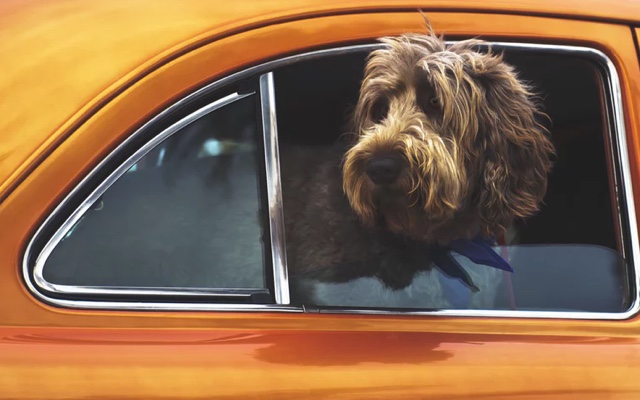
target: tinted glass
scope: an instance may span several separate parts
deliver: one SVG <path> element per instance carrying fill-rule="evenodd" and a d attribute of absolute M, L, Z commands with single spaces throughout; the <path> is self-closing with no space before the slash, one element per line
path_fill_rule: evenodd
<path fill-rule="evenodd" d="M 260 142 L 262 136 L 257 130 L 255 94 L 216 110 L 184 127 L 144 156 L 110 187 L 55 248 L 45 264 L 44 277 L 49 283 L 69 285 L 125 287 L 153 287 L 230 289 L 237 288 L 266 288 L 264 251 L 269 244 L 262 221 L 259 166 L 262 161 Z"/>

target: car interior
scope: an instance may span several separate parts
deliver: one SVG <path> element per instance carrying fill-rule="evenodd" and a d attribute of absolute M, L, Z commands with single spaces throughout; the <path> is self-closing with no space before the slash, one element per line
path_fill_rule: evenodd
<path fill-rule="evenodd" d="M 566 54 L 533 52 L 510 49 L 505 51 L 505 61 L 515 66 L 522 79 L 531 84 L 542 102 L 550 121 L 542 121 L 549 130 L 557 152 L 544 203 L 537 215 L 525 221 L 518 221 L 515 238 L 509 244 L 520 249 L 521 257 L 510 263 L 522 265 L 513 276 L 511 284 L 516 295 L 518 309 L 619 311 L 627 306 L 624 298 L 627 270 L 619 256 L 620 240 L 614 216 L 613 190 L 602 83 L 603 70 L 593 60 Z M 345 131 L 348 115 L 356 102 L 367 52 L 354 52 L 293 64 L 275 71 L 277 109 L 280 146 L 300 145 L 329 146 L 336 142 Z M 346 305 L 339 302 L 354 302 L 353 285 L 332 285 L 316 282 L 316 286 L 322 285 L 328 305 Z M 419 303 L 412 305 L 410 299 L 397 300 L 397 307 L 425 307 Z M 376 284 L 372 281 L 362 286 L 368 290 Z M 502 306 L 510 308 L 505 296 Z M 593 258 L 593 249 L 601 256 Z M 288 171 L 282 169 L 281 174 L 285 177 Z"/>

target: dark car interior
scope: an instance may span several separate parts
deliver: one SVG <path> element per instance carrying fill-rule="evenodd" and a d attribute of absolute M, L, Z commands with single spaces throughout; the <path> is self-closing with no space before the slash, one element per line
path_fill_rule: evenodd
<path fill-rule="evenodd" d="M 589 252 L 566 247 L 573 258 L 572 262 L 555 248 L 546 253 L 557 255 L 546 262 L 535 252 L 517 262 L 534 263 L 535 269 L 524 268 L 512 277 L 519 309 L 581 309 L 618 311 L 625 306 L 623 296 L 627 272 L 615 252 L 620 247 L 613 210 L 611 176 L 612 170 L 609 166 L 607 135 L 603 103 L 601 70 L 594 61 L 570 55 L 508 50 L 505 54 L 505 60 L 515 66 L 523 79 L 532 85 L 541 99 L 550 121 L 545 122 L 557 151 L 555 163 L 541 211 L 534 217 L 517 223 L 516 245 L 546 245 L 561 246 L 586 245 L 601 249 L 604 258 L 614 255 L 610 262 L 596 262 Z M 280 146 L 299 145 L 331 146 L 346 130 L 348 117 L 357 99 L 366 53 L 350 53 L 291 65 L 275 71 Z M 339 296 L 334 292 L 329 298 L 335 299 Z M 556 295 L 548 296 L 549 290 Z"/>

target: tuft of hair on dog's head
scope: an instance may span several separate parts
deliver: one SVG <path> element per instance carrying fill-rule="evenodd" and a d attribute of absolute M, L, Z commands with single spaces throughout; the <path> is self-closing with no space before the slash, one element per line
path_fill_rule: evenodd
<path fill-rule="evenodd" d="M 504 62 L 502 55 L 493 53 L 484 41 L 471 39 L 447 45 L 442 37 L 437 37 L 426 16 L 427 34 L 412 33 L 379 39 L 383 47 L 372 52 L 367 60 L 359 97 L 352 118 L 356 141 L 346 154 L 343 165 L 343 186 L 351 206 L 366 226 L 382 226 L 394 232 L 427 242 L 441 242 L 478 235 L 498 236 L 517 218 L 526 218 L 536 213 L 545 194 L 554 149 L 540 120 L 545 117 L 528 85 L 520 80 L 513 67 Z"/>

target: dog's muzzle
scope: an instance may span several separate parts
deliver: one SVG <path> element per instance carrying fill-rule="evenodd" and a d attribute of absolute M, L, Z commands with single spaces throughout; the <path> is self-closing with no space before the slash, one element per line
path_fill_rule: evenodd
<path fill-rule="evenodd" d="M 402 168 L 402 163 L 400 159 L 393 156 L 386 155 L 382 156 L 376 156 L 370 159 L 366 167 L 366 173 L 373 183 L 377 185 L 389 185 L 394 183 L 400 175 Z"/>

